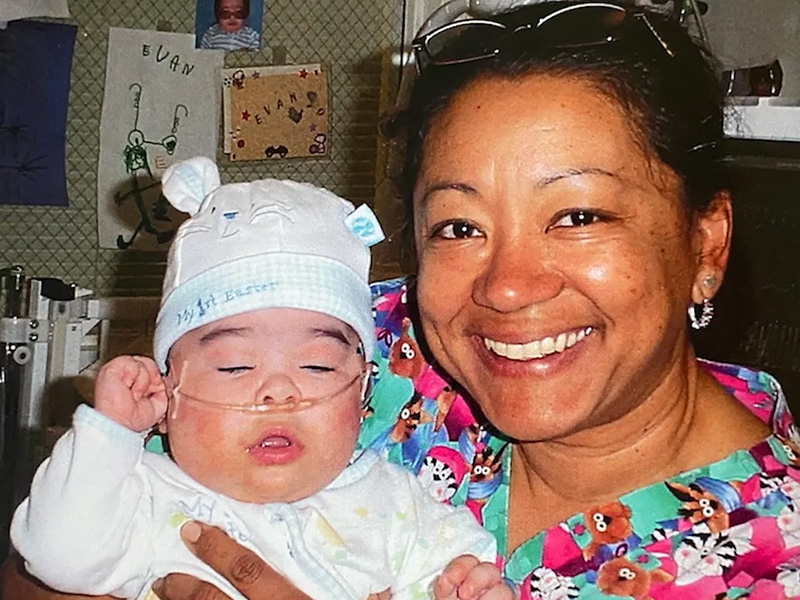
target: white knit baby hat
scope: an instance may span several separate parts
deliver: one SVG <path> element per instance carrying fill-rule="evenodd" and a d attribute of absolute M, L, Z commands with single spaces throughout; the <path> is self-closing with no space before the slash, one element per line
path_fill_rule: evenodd
<path fill-rule="evenodd" d="M 175 208 L 191 215 L 180 227 L 170 249 L 154 339 L 154 357 L 161 371 L 166 373 L 168 353 L 172 345 L 187 332 L 223 318 L 262 308 L 295 308 L 315 311 L 335 317 L 350 325 L 360 337 L 367 357 L 372 356 L 375 340 L 368 275 L 370 263 L 369 247 L 383 239 L 383 233 L 372 211 L 365 204 L 355 210 L 351 203 L 324 189 L 308 184 L 285 180 L 266 179 L 247 183 L 221 185 L 217 165 L 208 158 L 198 157 L 169 166 L 162 178 L 163 194 Z"/>

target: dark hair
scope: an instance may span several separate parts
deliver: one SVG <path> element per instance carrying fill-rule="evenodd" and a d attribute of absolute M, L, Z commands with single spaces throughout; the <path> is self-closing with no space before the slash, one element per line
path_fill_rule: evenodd
<path fill-rule="evenodd" d="M 620 105 L 631 119 L 633 131 L 645 148 L 674 170 L 683 181 L 687 208 L 700 211 L 708 207 L 715 194 L 722 186 L 721 164 L 718 159 L 719 146 L 723 136 L 723 98 L 712 57 L 671 15 L 649 9 L 644 11 L 647 20 L 634 18 L 622 36 L 614 41 L 575 47 L 557 47 L 559 33 L 553 20 L 548 37 L 550 44 L 538 43 L 536 29 L 505 36 L 501 50 L 492 57 L 458 64 L 429 66 L 423 69 L 414 85 L 410 102 L 401 119 L 407 132 L 405 162 L 400 190 L 411 214 L 413 190 L 423 158 L 425 140 L 434 121 L 460 91 L 473 81 L 483 78 L 515 79 L 534 74 L 582 78 Z M 520 23 L 536 23 L 540 17 L 565 6 L 579 3 L 559 1 L 541 3 L 507 12 L 493 18 L 513 28 Z M 477 32 L 472 28 L 463 28 L 464 32 L 452 42 L 449 50 L 458 53 L 464 49 L 483 48 L 485 31 Z"/>
<path fill-rule="evenodd" d="M 245 14 L 245 18 L 249 17 L 250 13 L 250 0 L 242 0 L 242 8 Z M 214 0 L 214 11 L 215 17 L 219 20 L 221 5 L 222 0 Z"/>

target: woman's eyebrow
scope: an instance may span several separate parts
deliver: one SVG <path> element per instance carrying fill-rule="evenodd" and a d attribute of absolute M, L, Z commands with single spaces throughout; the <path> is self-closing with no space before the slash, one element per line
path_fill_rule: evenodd
<path fill-rule="evenodd" d="M 244 337 L 252 333 L 252 329 L 248 327 L 241 327 L 239 328 L 224 328 L 216 329 L 205 334 L 200 338 L 199 343 L 203 345 L 207 344 L 217 339 L 228 336 L 237 337 Z"/>
<path fill-rule="evenodd" d="M 477 190 L 471 186 L 465 183 L 444 181 L 445 182 L 434 183 L 426 187 L 425 192 L 420 201 L 420 206 L 423 208 L 430 198 L 430 196 L 439 191 L 454 190 L 469 195 L 476 194 Z"/>
<path fill-rule="evenodd" d="M 575 176 L 579 176 L 588 174 L 593 175 L 599 175 L 618 178 L 617 174 L 602 168 L 592 167 L 582 167 L 580 168 L 570 168 L 565 170 L 542 178 L 537 181 L 537 187 L 544 187 L 559 180 Z"/>

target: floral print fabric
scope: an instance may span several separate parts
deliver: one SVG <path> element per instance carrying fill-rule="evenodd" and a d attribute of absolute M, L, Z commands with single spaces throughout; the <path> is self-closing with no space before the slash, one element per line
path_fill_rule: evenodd
<path fill-rule="evenodd" d="M 749 449 L 738 451 L 722 460 L 629 493 L 614 501 L 577 514 L 526 542 L 508 557 L 506 537 L 510 454 L 507 441 L 492 434 L 476 421 L 466 401 L 425 361 L 411 325 L 405 280 L 399 279 L 373 285 L 378 347 L 375 358 L 373 398 L 366 407 L 360 443 L 413 470 L 430 493 L 441 502 L 466 505 L 497 540 L 507 578 L 519 586 L 521 600 L 558 600 L 620 598 L 663 600 L 689 598 L 773 600 L 800 597 L 800 449 L 797 432 L 778 383 L 768 374 L 737 366 L 701 361 L 702 366 L 754 414 L 773 427 L 774 435 Z"/>

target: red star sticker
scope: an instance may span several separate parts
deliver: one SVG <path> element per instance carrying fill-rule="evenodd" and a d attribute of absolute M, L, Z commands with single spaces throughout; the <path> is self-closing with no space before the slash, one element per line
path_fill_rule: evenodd
<path fill-rule="evenodd" d="M 249 112 L 245 110 L 242 114 L 241 116 L 243 120 L 248 121 L 250 117 L 251 116 Z"/>
<path fill-rule="evenodd" d="M 307 70 L 303 69 L 302 68 L 299 72 L 299 76 L 304 79 L 307 78 L 308 74 L 309 74 Z"/>

